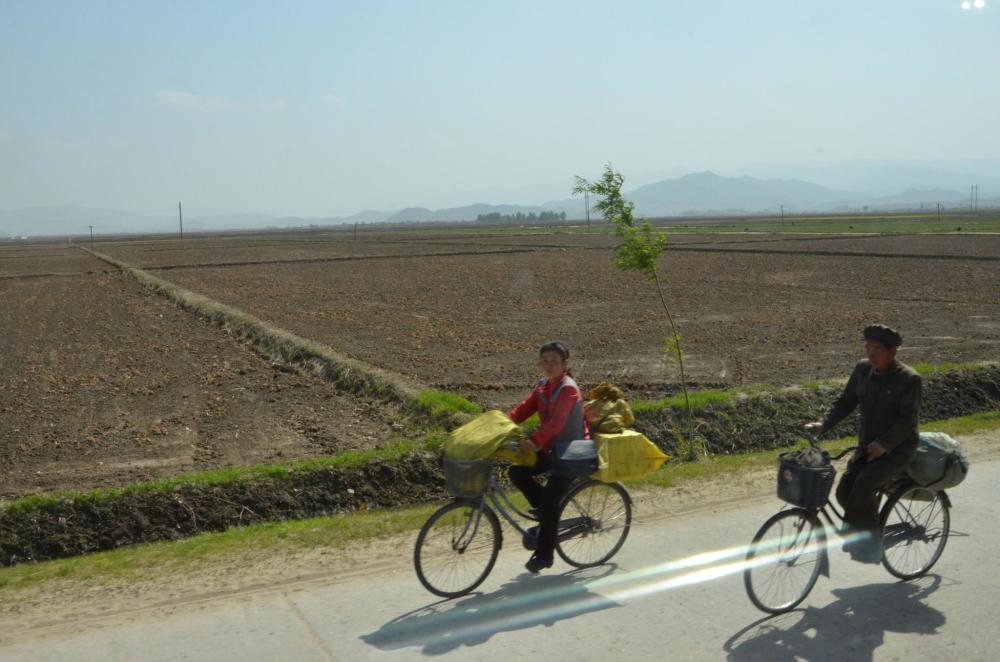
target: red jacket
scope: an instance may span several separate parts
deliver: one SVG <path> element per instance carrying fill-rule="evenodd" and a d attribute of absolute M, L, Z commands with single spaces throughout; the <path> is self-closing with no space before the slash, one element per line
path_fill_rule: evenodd
<path fill-rule="evenodd" d="M 540 419 L 541 425 L 530 437 L 533 443 L 544 451 L 549 452 L 554 441 L 560 438 L 566 430 L 582 430 L 583 434 L 578 438 L 591 439 L 589 428 L 583 417 L 583 396 L 571 377 L 564 375 L 559 379 L 540 382 L 533 390 L 527 399 L 508 413 L 509 417 L 516 423 L 522 422 L 537 412 Z M 563 385 L 554 402 L 549 402 L 551 396 Z M 571 416 L 580 418 L 575 421 L 569 420 Z"/>

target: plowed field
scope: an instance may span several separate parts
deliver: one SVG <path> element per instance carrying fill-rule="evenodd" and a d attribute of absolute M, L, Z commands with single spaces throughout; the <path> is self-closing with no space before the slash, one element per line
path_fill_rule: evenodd
<path fill-rule="evenodd" d="M 612 267 L 613 237 L 553 233 L 539 236 L 410 233 L 358 236 L 343 233 L 277 234 L 98 243 L 95 248 L 361 360 L 405 374 L 429 386 L 459 391 L 487 406 L 509 406 L 526 394 L 535 377 L 535 349 L 546 340 L 561 339 L 572 348 L 577 379 L 586 387 L 608 379 L 648 396 L 677 390 L 677 367 L 663 360 L 664 321 L 652 285 Z M 231 339 L 75 248 L 53 244 L 0 247 L 0 496 L 128 483 L 206 468 L 275 462 L 376 446 L 400 432 L 396 408 L 343 394 L 324 382 L 276 369 Z M 734 235 L 676 235 L 660 262 L 668 299 L 681 331 L 691 380 L 699 385 L 782 384 L 846 375 L 860 351 L 860 328 L 875 319 L 899 327 L 907 339 L 900 357 L 911 364 L 995 360 L 1000 351 L 1000 235 L 875 237 Z"/>
<path fill-rule="evenodd" d="M 175 282 L 246 310 L 368 362 L 411 375 L 433 386 L 461 391 L 486 404 L 510 405 L 534 379 L 534 349 L 547 339 L 564 339 L 574 352 L 577 375 L 587 384 L 610 378 L 642 392 L 675 388 L 678 370 L 662 359 L 663 320 L 653 288 L 639 277 L 618 272 L 611 264 L 614 239 L 606 235 L 460 236 L 396 234 L 353 244 L 340 236 L 312 245 L 313 256 L 340 256 L 353 249 L 355 259 L 172 269 L 166 276 Z M 949 235 L 876 237 L 735 235 L 680 235 L 661 259 L 668 298 L 681 330 L 691 378 L 699 384 L 790 383 L 845 374 L 859 351 L 859 329 L 874 319 L 899 327 L 907 339 L 901 357 L 913 363 L 995 359 L 1000 343 L 1000 237 Z M 191 245 L 178 263 L 204 264 L 212 253 Z M 442 255 L 445 247 L 465 247 L 468 254 Z M 132 246 L 128 255 L 144 260 L 143 246 Z M 512 247 L 527 251 L 499 254 L 491 252 Z M 406 257 L 386 257 L 391 250 Z"/>
<path fill-rule="evenodd" d="M 0 497 L 59 489 L 118 485 L 216 467 L 272 463 L 375 446 L 392 436 L 397 413 L 383 403 L 375 404 L 340 394 L 327 383 L 274 368 L 221 333 L 121 275 L 102 273 L 107 265 L 73 248 L 62 263 L 41 265 L 45 270 L 94 272 L 79 276 L 0 280 L 0 477 Z M 33 260 L 15 261 L 7 255 L 0 259 L 0 275 L 22 267 Z"/>

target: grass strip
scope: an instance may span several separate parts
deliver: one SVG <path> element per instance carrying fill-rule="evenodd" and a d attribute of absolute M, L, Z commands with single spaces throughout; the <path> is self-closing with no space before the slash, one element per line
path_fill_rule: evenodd
<path fill-rule="evenodd" d="M 403 376 L 339 354 L 326 345 L 301 337 L 274 326 L 245 312 L 186 289 L 119 260 L 79 245 L 80 250 L 118 268 L 149 289 L 169 299 L 182 308 L 215 325 L 250 345 L 267 358 L 313 374 L 350 392 L 408 404 L 415 404 L 421 387 Z"/>
<path fill-rule="evenodd" d="M 732 406 L 745 399 L 756 396 L 779 395 L 807 391 L 836 390 L 842 389 L 846 379 L 829 379 L 825 380 L 808 380 L 793 386 L 775 386 L 764 384 L 749 384 L 722 390 L 708 390 L 694 391 L 690 393 L 690 407 L 693 412 L 703 411 L 710 408 Z M 950 373 L 969 372 L 980 372 L 997 368 L 1000 363 L 993 361 L 982 361 L 978 362 L 930 364 L 924 363 L 909 365 L 920 374 L 933 377 Z M 686 408 L 683 395 L 678 394 L 655 400 L 638 400 L 632 403 L 632 410 L 638 416 L 649 416 L 658 414 L 666 410 L 682 411 Z"/>
<path fill-rule="evenodd" d="M 778 454 L 803 448 L 806 444 L 804 440 L 801 444 L 784 448 L 738 454 L 709 456 L 695 462 L 671 462 L 652 475 L 636 481 L 624 481 L 627 486 L 637 488 L 652 487 L 669 488 L 690 480 L 707 479 L 743 473 L 773 466 Z M 954 437 L 968 435 L 985 430 L 1000 429 L 1000 411 L 991 411 L 940 421 L 922 423 L 920 427 L 926 431 L 944 432 Z M 833 440 L 823 441 L 821 447 L 835 454 L 858 443 L 855 437 L 844 437 Z"/>
<path fill-rule="evenodd" d="M 189 473 L 177 477 L 143 483 L 136 483 L 118 488 L 102 488 L 86 491 L 64 491 L 28 496 L 0 505 L 4 511 L 15 514 L 57 507 L 68 501 L 73 503 L 114 501 L 132 495 L 156 493 L 168 494 L 187 487 L 198 488 L 226 485 L 239 482 L 263 479 L 283 479 L 297 473 L 305 473 L 326 470 L 350 470 L 377 462 L 396 462 L 420 450 L 436 451 L 442 446 L 447 434 L 441 430 L 434 430 L 419 440 L 395 439 L 382 448 L 359 451 L 348 451 L 332 456 L 308 459 L 286 464 L 242 467 L 230 467 L 214 470 Z"/>
<path fill-rule="evenodd" d="M 201 535 L 174 542 L 143 545 L 71 558 L 0 568 L 0 599 L 12 600 L 16 591 L 36 587 L 49 580 L 60 579 L 81 582 L 136 579 L 165 570 L 182 570 L 210 558 L 244 556 L 247 549 L 292 551 L 322 548 L 336 550 L 374 538 L 416 532 L 438 505 L 432 504 L 352 513 L 293 521 L 261 524 Z M 669 489 L 694 481 L 733 478 L 773 466 L 778 450 L 765 451 L 713 457 L 690 463 L 671 462 L 649 477 L 625 483 L 631 490 L 652 489 Z M 958 436 L 1000 428 L 1000 410 L 951 419 L 924 423 L 923 428 Z M 835 451 L 854 445 L 855 439 L 842 438 L 823 443 L 828 450 Z"/>

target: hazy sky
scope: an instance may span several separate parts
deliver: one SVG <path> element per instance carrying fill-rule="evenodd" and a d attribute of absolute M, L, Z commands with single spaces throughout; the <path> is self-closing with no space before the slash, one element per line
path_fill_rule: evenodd
<path fill-rule="evenodd" d="M 180 199 L 191 209 L 321 215 L 416 205 L 437 207 L 481 201 L 535 203 L 568 195 L 574 174 L 592 176 L 609 160 L 634 181 L 704 169 L 727 170 L 749 163 L 852 158 L 937 159 L 1000 157 L 1000 0 L 964 11 L 959 0 L 600 2 L 363 1 L 342 2 L 128 2 L 0 0 L 0 208 L 68 204 L 171 213 Z"/>

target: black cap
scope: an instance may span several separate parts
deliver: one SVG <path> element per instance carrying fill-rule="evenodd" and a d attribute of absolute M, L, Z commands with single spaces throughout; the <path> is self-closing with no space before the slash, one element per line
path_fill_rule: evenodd
<path fill-rule="evenodd" d="M 863 336 L 865 340 L 871 340 L 879 342 L 888 348 L 895 348 L 901 345 L 903 341 L 902 336 L 895 330 L 887 326 L 880 324 L 873 324 L 866 327 L 863 332 Z"/>

